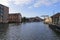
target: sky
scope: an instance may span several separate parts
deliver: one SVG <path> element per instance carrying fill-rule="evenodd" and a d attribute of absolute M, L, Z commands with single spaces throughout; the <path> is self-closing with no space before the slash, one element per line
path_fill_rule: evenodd
<path fill-rule="evenodd" d="M 60 12 L 60 0 L 0 0 L 0 4 L 2 4 L 8 7 L 9 7 L 9 13 L 21 13 L 22 17 L 34 17 L 38 16 L 41 17 L 43 15 L 47 15 L 52 16 L 52 15 L 57 13 Z"/>

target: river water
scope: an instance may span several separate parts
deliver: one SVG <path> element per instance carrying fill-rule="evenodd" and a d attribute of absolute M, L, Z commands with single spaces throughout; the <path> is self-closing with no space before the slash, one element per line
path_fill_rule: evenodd
<path fill-rule="evenodd" d="M 26 23 L 14 24 L 16 23 L 8 24 L 0 24 L 0 40 L 60 40 L 60 34 L 58 33 L 57 33 L 50 28 L 49 27 L 48 25 L 41 22 L 34 22 L 32 23 Z"/>

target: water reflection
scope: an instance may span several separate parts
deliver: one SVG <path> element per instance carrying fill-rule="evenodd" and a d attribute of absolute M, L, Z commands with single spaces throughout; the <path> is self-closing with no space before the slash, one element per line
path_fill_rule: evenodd
<path fill-rule="evenodd" d="M 35 22 L 33 23 L 20 23 L 22 24 L 18 23 L 6 24 L 0 24 L 0 40 L 60 40 L 60 34 L 57 33 L 52 30 L 47 26 L 49 25 L 44 24 L 41 22 Z"/>
<path fill-rule="evenodd" d="M 7 35 L 7 40 L 18 40 L 19 39 L 20 40 L 20 33 L 21 29 L 19 28 L 21 28 L 21 24 L 19 23 L 11 23 L 13 24 L 9 24 L 8 30 L 7 33 L 6 37 Z"/>
<path fill-rule="evenodd" d="M 6 35 L 6 33 L 8 29 L 9 24 L 1 24 L 0 22 L 0 40 L 4 40 Z"/>

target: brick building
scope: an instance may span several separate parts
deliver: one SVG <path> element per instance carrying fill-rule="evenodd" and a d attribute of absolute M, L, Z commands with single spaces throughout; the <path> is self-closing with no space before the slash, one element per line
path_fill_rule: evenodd
<path fill-rule="evenodd" d="M 0 23 L 8 23 L 8 20 L 9 8 L 1 4 L 0 5 Z"/>
<path fill-rule="evenodd" d="M 20 13 L 12 13 L 8 15 L 9 17 L 8 18 L 9 22 L 13 22 L 16 23 L 21 22 L 22 17 Z"/>

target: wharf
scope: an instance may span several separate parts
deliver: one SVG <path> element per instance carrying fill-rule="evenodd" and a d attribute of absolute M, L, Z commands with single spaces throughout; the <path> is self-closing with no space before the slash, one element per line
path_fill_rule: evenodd
<path fill-rule="evenodd" d="M 53 30 L 59 32 L 60 32 L 60 25 L 50 24 L 49 23 L 49 27 Z"/>

